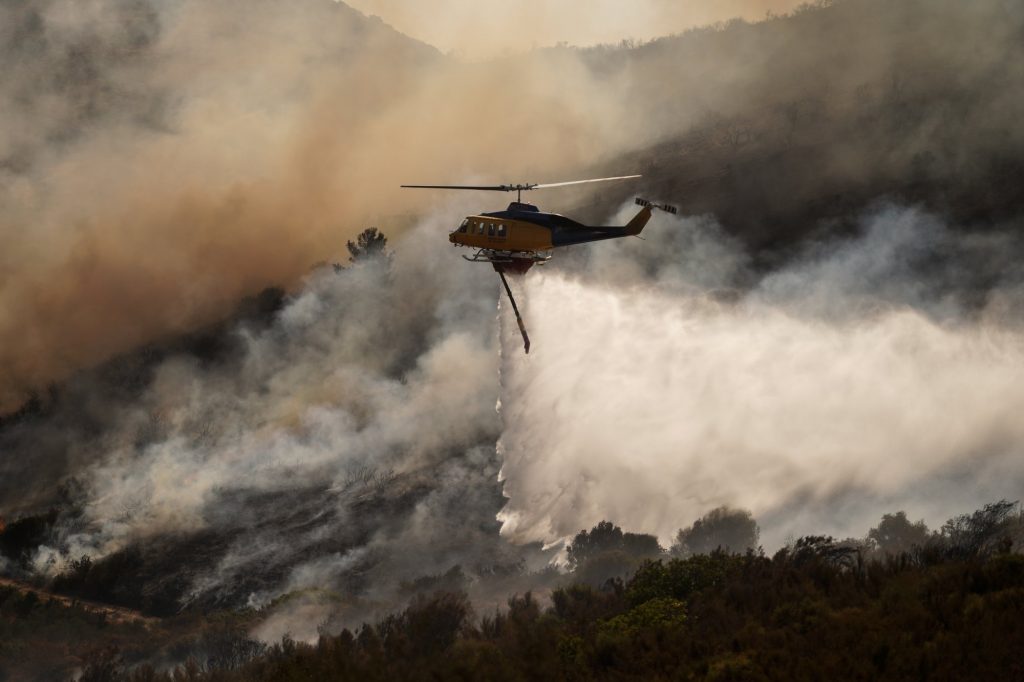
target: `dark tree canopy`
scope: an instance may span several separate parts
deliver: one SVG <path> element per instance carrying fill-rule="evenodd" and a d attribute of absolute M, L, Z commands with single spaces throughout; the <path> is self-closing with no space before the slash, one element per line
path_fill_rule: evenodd
<path fill-rule="evenodd" d="M 895 555 L 911 551 L 916 547 L 923 547 L 929 537 L 929 531 L 922 519 L 912 524 L 908 519 L 904 511 L 900 511 L 894 514 L 885 514 L 877 527 L 871 529 L 868 533 L 868 539 L 872 541 L 879 550 L 885 553 Z"/>
<path fill-rule="evenodd" d="M 681 556 L 689 556 L 697 554 L 707 554 L 718 549 L 728 552 L 741 553 L 758 546 L 759 528 L 750 511 L 734 509 L 723 506 L 714 509 L 688 527 L 679 531 L 672 549 L 673 554 Z"/>
<path fill-rule="evenodd" d="M 575 569 L 600 559 L 611 559 L 610 555 L 618 555 L 628 563 L 632 563 L 633 560 L 658 557 L 662 552 L 655 536 L 646 534 L 624 533 L 621 528 L 608 521 L 602 521 L 589 531 L 584 530 L 577 534 L 567 549 L 569 565 Z"/>
<path fill-rule="evenodd" d="M 349 262 L 356 263 L 363 260 L 377 257 L 388 256 L 386 249 L 387 239 L 383 233 L 378 231 L 377 227 L 369 227 L 359 234 L 355 242 L 351 241 L 347 241 L 347 247 L 350 254 Z"/>

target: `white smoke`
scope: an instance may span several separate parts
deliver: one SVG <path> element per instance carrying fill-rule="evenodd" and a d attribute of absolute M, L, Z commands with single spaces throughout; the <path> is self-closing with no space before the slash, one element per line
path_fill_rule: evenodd
<path fill-rule="evenodd" d="M 500 542 L 493 516 L 500 503 L 494 445 L 500 426 L 494 409 L 497 384 L 494 309 L 497 281 L 480 267 L 451 268 L 443 221 L 427 220 L 397 247 L 392 263 L 378 259 L 337 272 L 321 267 L 265 331 L 240 327 L 241 356 L 226 368 L 204 367 L 184 356 L 162 362 L 150 387 L 103 440 L 101 455 L 80 475 L 86 492 L 83 517 L 63 529 L 59 548 L 41 547 L 36 566 L 58 572 L 67 560 L 86 554 L 96 560 L 140 541 L 209 532 L 216 546 L 205 555 L 181 557 L 182 567 L 192 563 L 192 598 L 237 594 L 240 584 L 258 575 L 251 598 L 263 604 L 286 592 L 327 586 L 361 560 L 373 567 L 382 593 L 401 580 L 444 571 L 459 563 L 502 559 L 498 550 L 477 538 L 490 522 L 492 543 Z"/>
<path fill-rule="evenodd" d="M 910 209 L 884 209 L 866 219 L 864 236 L 838 247 L 820 248 L 738 297 L 718 294 L 743 276 L 743 261 L 706 220 L 654 220 L 645 232 L 654 243 L 595 244 L 581 275 L 551 270 L 524 278 L 522 304 L 534 345 L 529 356 L 507 351 L 517 343 L 515 324 L 503 324 L 501 471 L 508 503 L 501 515 L 504 535 L 516 541 L 557 541 L 607 518 L 631 530 L 656 533 L 663 542 L 711 508 L 725 504 L 751 509 L 762 522 L 765 547 L 776 547 L 790 537 L 811 533 L 862 536 L 883 512 L 901 509 L 934 523 L 996 497 L 1015 498 L 1024 483 L 1024 426 L 1016 412 L 1024 397 L 1024 333 L 1004 319 L 971 320 L 934 284 L 915 277 L 915 266 L 949 237 L 934 218 Z M 693 245 L 707 261 L 673 249 L 673 244 Z M 615 286 L 601 283 L 607 270 Z"/>

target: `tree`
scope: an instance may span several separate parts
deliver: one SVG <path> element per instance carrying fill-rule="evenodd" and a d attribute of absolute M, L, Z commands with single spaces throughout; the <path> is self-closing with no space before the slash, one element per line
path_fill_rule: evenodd
<path fill-rule="evenodd" d="M 568 564 L 573 568 L 577 568 L 590 558 L 602 552 L 619 549 L 621 547 L 623 534 L 621 528 L 608 521 L 601 521 L 589 531 L 583 530 L 578 533 L 567 548 Z"/>
<path fill-rule="evenodd" d="M 965 514 L 951 519 L 944 524 L 941 530 L 941 536 L 949 556 L 957 558 L 986 557 L 999 552 L 1009 551 L 1013 547 L 1015 527 L 1014 516 L 1019 503 L 1001 500 L 998 502 L 989 504 L 971 514 Z"/>
<path fill-rule="evenodd" d="M 900 511 L 894 514 L 885 514 L 877 527 L 870 529 L 868 533 L 868 539 L 881 551 L 887 554 L 896 555 L 924 546 L 929 537 L 929 531 L 922 519 L 912 524 L 908 519 L 904 511 Z"/>
<path fill-rule="evenodd" d="M 645 534 L 623 533 L 621 528 L 608 521 L 602 521 L 589 531 L 584 530 L 577 534 L 567 549 L 568 563 L 575 572 L 577 580 L 590 584 L 601 584 L 609 578 L 620 578 L 628 575 L 637 569 L 644 560 L 657 558 L 664 553 L 655 536 Z"/>
<path fill-rule="evenodd" d="M 833 537 L 824 535 L 815 535 L 800 537 L 791 548 L 785 548 L 778 553 L 775 558 L 792 561 L 795 565 L 803 565 L 824 562 L 836 567 L 855 568 L 860 564 L 858 547 L 837 541 Z"/>
<path fill-rule="evenodd" d="M 584 530 L 577 534 L 567 549 L 568 561 L 571 567 L 577 568 L 587 561 L 607 552 L 621 552 L 637 558 L 653 558 L 662 552 L 655 536 L 645 534 L 623 533 L 621 528 L 608 521 L 601 521 L 590 532 Z"/>
<path fill-rule="evenodd" d="M 724 506 L 712 510 L 689 527 L 680 530 L 671 551 L 678 556 L 688 556 L 696 554 L 707 554 L 719 549 L 727 552 L 741 553 L 757 547 L 759 538 L 759 527 L 749 511 L 734 509 Z"/>
<path fill-rule="evenodd" d="M 386 251 L 387 239 L 376 227 L 369 227 L 361 232 L 357 237 L 356 242 L 348 241 L 347 246 L 350 256 L 350 262 L 355 263 L 365 260 L 381 257 L 390 257 L 390 254 Z"/>

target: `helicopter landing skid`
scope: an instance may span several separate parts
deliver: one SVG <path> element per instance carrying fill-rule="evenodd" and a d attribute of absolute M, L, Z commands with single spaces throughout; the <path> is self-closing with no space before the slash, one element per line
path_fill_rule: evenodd
<path fill-rule="evenodd" d="M 500 264 L 513 264 L 523 262 L 528 262 L 531 266 L 534 264 L 543 264 L 551 259 L 551 252 L 525 251 L 502 251 L 490 249 L 479 249 L 471 256 L 461 256 L 466 260 L 472 262 L 486 262 L 495 264 L 496 268 Z"/>

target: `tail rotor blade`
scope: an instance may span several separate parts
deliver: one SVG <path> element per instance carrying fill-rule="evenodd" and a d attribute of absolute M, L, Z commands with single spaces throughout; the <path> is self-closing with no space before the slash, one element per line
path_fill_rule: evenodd
<path fill-rule="evenodd" d="M 677 214 L 678 210 L 675 206 L 670 205 L 666 203 L 659 204 L 637 196 L 635 203 L 640 206 L 661 210 L 671 214 Z"/>

